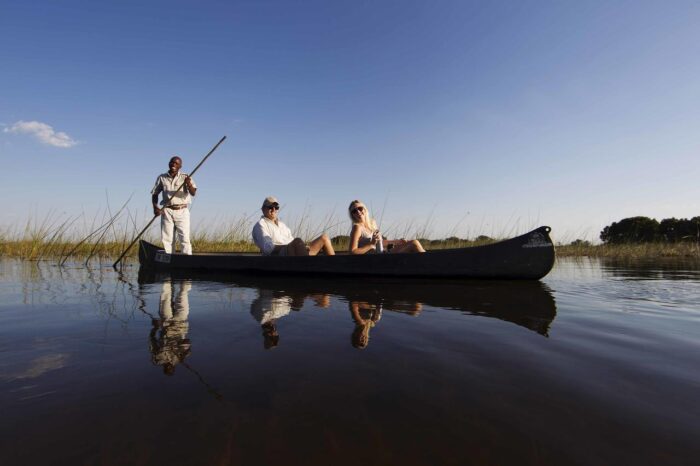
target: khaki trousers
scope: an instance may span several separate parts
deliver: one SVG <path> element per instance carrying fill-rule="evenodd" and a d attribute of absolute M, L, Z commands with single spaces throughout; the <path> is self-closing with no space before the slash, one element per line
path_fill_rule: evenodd
<path fill-rule="evenodd" d="M 176 210 L 166 208 L 162 210 L 161 217 L 161 236 L 165 252 L 171 254 L 174 250 L 174 240 L 177 239 L 180 243 L 182 247 L 182 254 L 192 255 L 192 249 L 190 241 L 190 213 L 188 208 Z"/>

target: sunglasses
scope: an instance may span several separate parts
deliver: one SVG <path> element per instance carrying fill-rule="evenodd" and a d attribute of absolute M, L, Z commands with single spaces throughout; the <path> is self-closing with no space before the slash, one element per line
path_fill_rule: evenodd
<path fill-rule="evenodd" d="M 364 212 L 365 210 L 365 208 L 361 206 L 351 209 L 350 213 L 354 214 L 358 212 Z"/>
<path fill-rule="evenodd" d="M 265 207 L 266 209 L 275 210 L 279 210 L 280 208 L 279 204 L 275 203 L 276 204 L 266 205 Z"/>

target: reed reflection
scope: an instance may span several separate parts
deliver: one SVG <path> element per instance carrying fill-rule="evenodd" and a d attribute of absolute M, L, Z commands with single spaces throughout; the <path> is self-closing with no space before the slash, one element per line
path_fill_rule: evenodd
<path fill-rule="evenodd" d="M 166 279 L 162 285 L 158 319 L 152 319 L 152 326 L 149 336 L 149 349 L 152 356 L 153 365 L 161 366 L 165 375 L 173 375 L 176 366 L 184 361 L 191 353 L 191 342 L 187 335 L 189 330 L 189 305 L 188 294 L 192 287 L 191 280 L 176 281 Z"/>
<path fill-rule="evenodd" d="M 589 268 L 600 269 L 604 277 L 617 278 L 628 280 L 669 280 L 673 281 L 697 279 L 700 275 L 699 267 L 700 263 L 699 258 L 665 258 L 628 260 L 604 257 L 597 260 L 589 260 L 587 263 L 581 260 L 571 261 L 587 265 Z"/>

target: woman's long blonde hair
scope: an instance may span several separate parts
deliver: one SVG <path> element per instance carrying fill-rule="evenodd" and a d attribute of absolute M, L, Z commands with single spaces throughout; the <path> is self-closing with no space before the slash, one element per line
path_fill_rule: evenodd
<path fill-rule="evenodd" d="M 367 220 L 367 224 L 368 228 L 372 230 L 376 230 L 377 226 L 376 221 L 372 218 L 366 205 L 359 200 L 353 200 L 350 204 L 348 209 L 348 213 L 353 224 L 359 224 L 362 222 L 357 222 L 353 216 L 352 213 L 353 208 L 358 207 L 363 207 L 365 211 L 365 217 Z"/>

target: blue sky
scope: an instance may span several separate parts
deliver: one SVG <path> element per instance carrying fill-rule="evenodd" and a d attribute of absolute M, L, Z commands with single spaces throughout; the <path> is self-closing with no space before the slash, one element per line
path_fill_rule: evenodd
<path fill-rule="evenodd" d="M 695 2 L 635 2 L 303 1 L 117 1 L 0 1 L 0 151 L 9 201 L 0 225 L 7 227 L 48 215 L 100 215 L 108 196 L 113 209 L 133 194 L 130 211 L 148 217 L 150 187 L 173 153 L 181 155 L 190 170 L 223 134 L 229 138 L 195 176 L 200 189 L 192 210 L 194 224 L 202 228 L 256 213 L 264 196 L 273 194 L 283 202 L 282 218 L 292 223 L 307 212 L 320 223 L 334 213 L 343 233 L 350 228 L 345 212 L 350 201 L 359 198 L 369 204 L 387 231 L 426 226 L 431 236 L 516 233 L 544 223 L 553 227 L 555 239 L 596 238 L 603 226 L 627 216 L 686 217 L 700 215 L 700 27 L 700 5 Z"/>

